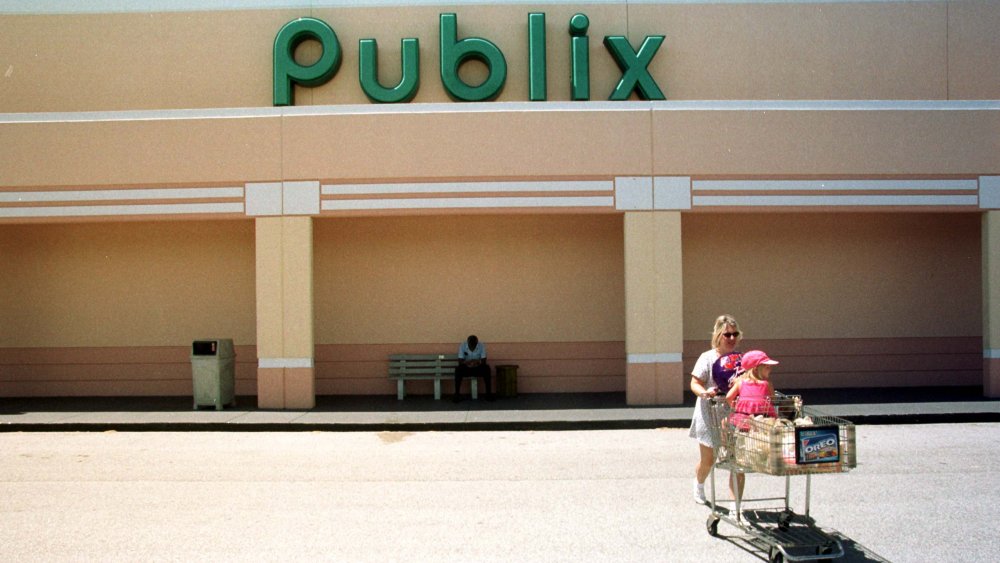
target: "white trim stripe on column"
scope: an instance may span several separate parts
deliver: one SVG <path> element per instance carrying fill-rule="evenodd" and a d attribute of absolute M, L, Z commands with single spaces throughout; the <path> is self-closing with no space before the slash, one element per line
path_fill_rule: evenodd
<path fill-rule="evenodd" d="M 979 190 L 980 208 L 993 210 L 1000 209 L 1000 176 L 981 176 L 979 179 Z"/>
<path fill-rule="evenodd" d="M 656 354 L 628 354 L 627 358 L 628 364 L 643 364 L 666 363 L 678 363 L 682 362 L 682 354 L 678 353 L 660 353 Z"/>
<path fill-rule="evenodd" d="M 269 369 L 280 368 L 314 368 L 314 362 L 313 358 L 259 358 L 258 365 L 261 368 Z"/>
<path fill-rule="evenodd" d="M 655 177 L 642 176 L 638 177 L 616 177 L 614 183 L 615 189 L 616 210 L 625 211 L 658 210 L 686 210 L 691 209 L 691 178 L 686 176 L 659 176 Z"/>
<path fill-rule="evenodd" d="M 246 215 L 251 216 L 313 215 L 320 214 L 320 183 L 316 181 L 285 181 L 281 182 L 247 183 L 245 186 L 246 190 Z"/>

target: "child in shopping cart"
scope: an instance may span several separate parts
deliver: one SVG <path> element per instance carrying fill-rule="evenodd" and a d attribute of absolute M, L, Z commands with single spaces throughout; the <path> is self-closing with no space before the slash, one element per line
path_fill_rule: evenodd
<path fill-rule="evenodd" d="M 750 418 L 760 415 L 777 419 L 777 414 L 774 404 L 774 389 L 769 379 L 772 366 L 779 365 L 777 361 L 770 359 L 765 352 L 758 350 L 750 350 L 743 355 L 741 365 L 741 376 L 737 378 L 726 395 L 726 399 L 732 409 L 730 421 L 737 430 L 748 430 L 750 423 Z"/>

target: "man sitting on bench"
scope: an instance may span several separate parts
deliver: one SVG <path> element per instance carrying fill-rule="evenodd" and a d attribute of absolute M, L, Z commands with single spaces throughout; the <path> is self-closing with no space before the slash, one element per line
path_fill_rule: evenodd
<path fill-rule="evenodd" d="M 494 401 L 491 383 L 491 371 L 487 361 L 485 344 L 479 341 L 476 335 L 471 335 L 459 346 L 458 357 L 459 362 L 455 369 L 455 393 L 452 401 L 456 403 L 461 402 L 461 385 L 464 377 L 483 377 L 485 384 L 485 391 L 487 400 Z"/>

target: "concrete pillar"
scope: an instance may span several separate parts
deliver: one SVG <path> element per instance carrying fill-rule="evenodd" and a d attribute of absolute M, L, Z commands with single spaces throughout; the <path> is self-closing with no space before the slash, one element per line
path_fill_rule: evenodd
<path fill-rule="evenodd" d="M 258 408 L 287 409 L 309 409 L 315 406 L 313 289 L 313 241 L 311 217 L 260 217 L 256 219 L 256 277 L 258 380 Z"/>
<path fill-rule="evenodd" d="M 626 385 L 627 403 L 631 405 L 679 404 L 683 402 L 684 378 L 682 362 L 683 339 L 682 322 L 683 318 L 681 240 L 681 213 L 677 211 L 638 211 L 625 213 L 624 224 L 625 265 L 626 349 L 627 358 Z"/>
<path fill-rule="evenodd" d="M 985 397 L 1000 398 L 1000 210 L 990 210 L 983 213 L 982 228 L 983 299 L 983 343 L 984 357 L 983 390 Z"/>

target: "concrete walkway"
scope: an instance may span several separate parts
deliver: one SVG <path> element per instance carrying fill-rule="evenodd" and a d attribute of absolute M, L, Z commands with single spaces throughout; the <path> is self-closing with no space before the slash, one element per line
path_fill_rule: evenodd
<path fill-rule="evenodd" d="M 209 408 L 193 409 L 191 397 L 0 398 L 0 432 L 32 431 L 346 431 L 629 429 L 668 427 L 681 428 L 689 426 L 694 400 L 688 395 L 686 405 L 663 407 L 629 407 L 622 392 L 587 394 L 526 394 L 492 401 L 466 399 L 456 405 L 447 398 L 437 402 L 431 396 L 410 396 L 400 402 L 393 396 L 319 396 L 315 408 L 307 410 L 269 410 L 256 408 L 256 397 L 237 397 L 237 406 L 218 411 Z M 939 422 L 1000 422 L 1000 399 L 985 399 L 979 387 L 894 389 L 783 390 L 789 394 L 801 394 L 806 405 L 860 424 L 903 424 Z"/>

